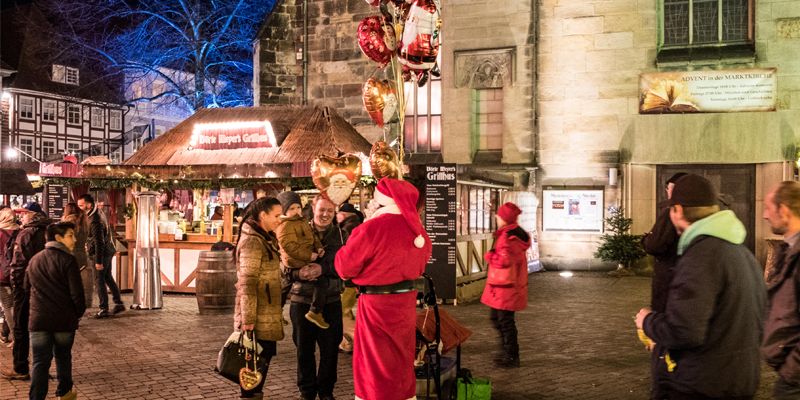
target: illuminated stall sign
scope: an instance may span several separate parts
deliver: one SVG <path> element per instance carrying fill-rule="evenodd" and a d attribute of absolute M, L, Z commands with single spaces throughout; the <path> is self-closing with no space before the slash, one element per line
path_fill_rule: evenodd
<path fill-rule="evenodd" d="M 269 121 L 252 121 L 248 122 L 237 122 L 217 123 L 195 124 L 190 145 L 195 149 L 213 150 L 232 149 L 255 148 L 268 148 L 277 146 L 275 136 L 272 125 Z"/>

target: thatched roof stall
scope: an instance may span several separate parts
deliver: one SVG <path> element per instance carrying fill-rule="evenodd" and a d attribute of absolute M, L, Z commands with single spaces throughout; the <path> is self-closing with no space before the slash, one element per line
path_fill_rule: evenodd
<path fill-rule="evenodd" d="M 24 169 L 14 168 L 0 168 L 0 195 L 33 195 L 35 191 L 28 178 Z"/>
<path fill-rule="evenodd" d="M 143 147 L 122 165 L 114 166 L 90 166 L 84 168 L 83 177 L 102 178 L 183 179 L 188 180 L 309 177 L 311 162 L 321 155 L 334 156 L 345 153 L 369 155 L 371 144 L 333 110 L 327 107 L 291 106 L 265 106 L 263 107 L 203 109 Z"/>

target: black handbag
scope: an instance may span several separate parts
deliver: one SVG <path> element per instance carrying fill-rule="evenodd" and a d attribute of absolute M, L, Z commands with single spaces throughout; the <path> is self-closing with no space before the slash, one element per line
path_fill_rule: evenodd
<path fill-rule="evenodd" d="M 245 333 L 243 330 L 239 335 L 238 340 L 234 342 L 230 341 L 226 342 L 220 351 L 218 355 L 215 371 L 225 378 L 242 386 L 247 390 L 257 385 L 264 377 L 260 376 L 257 382 L 253 383 L 253 373 L 260 373 L 265 370 L 268 359 L 257 354 L 257 346 L 254 332 L 251 340 L 252 348 L 250 349 L 245 346 L 243 342 Z M 241 378 L 242 370 L 250 371 L 246 374 L 248 378 L 243 384 Z"/>

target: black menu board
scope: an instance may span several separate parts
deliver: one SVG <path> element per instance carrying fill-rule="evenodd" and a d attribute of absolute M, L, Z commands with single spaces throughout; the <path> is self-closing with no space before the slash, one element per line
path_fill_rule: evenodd
<path fill-rule="evenodd" d="M 47 214 L 49 218 L 58 220 L 62 217 L 65 205 L 68 203 L 69 196 L 68 187 L 64 185 L 52 184 L 47 185 L 45 204 Z"/>
<path fill-rule="evenodd" d="M 456 299 L 456 174 L 456 164 L 446 164 L 427 164 L 425 172 L 425 228 L 433 244 L 432 256 L 426 268 L 426 273 L 432 277 L 438 297 L 444 299 Z"/>

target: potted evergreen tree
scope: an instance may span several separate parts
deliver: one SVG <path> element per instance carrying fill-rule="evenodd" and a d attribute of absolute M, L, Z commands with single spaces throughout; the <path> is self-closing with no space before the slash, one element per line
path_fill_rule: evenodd
<path fill-rule="evenodd" d="M 604 220 L 607 226 L 606 233 L 601 236 L 601 244 L 593 256 L 607 262 L 616 262 L 618 266 L 615 274 L 631 274 L 630 268 L 632 263 L 646 255 L 644 250 L 641 245 L 641 241 L 642 235 L 629 234 L 633 219 L 625 217 L 623 208 L 619 207 L 611 207 L 609 210 L 609 217 Z"/>

